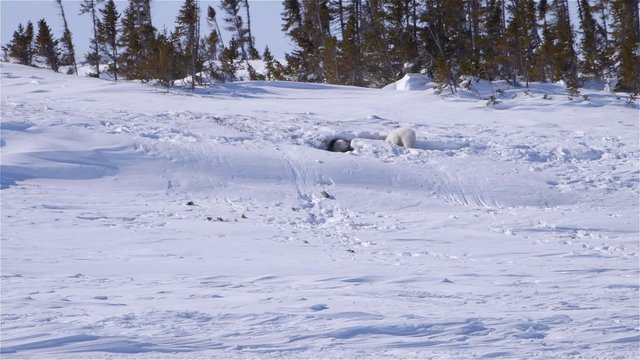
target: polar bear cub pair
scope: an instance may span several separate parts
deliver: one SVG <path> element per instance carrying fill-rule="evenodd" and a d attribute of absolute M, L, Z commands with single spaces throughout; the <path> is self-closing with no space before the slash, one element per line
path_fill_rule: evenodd
<path fill-rule="evenodd" d="M 406 127 L 400 127 L 391 131 L 386 137 L 385 142 L 393 144 L 398 146 L 402 146 L 406 148 L 413 148 L 416 142 L 416 136 L 415 132 L 411 129 Z"/>

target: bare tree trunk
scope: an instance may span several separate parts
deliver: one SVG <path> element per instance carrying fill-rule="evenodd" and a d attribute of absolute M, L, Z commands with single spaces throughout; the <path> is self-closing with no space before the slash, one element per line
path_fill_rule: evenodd
<path fill-rule="evenodd" d="M 343 40 L 344 38 L 345 25 L 344 22 L 344 15 L 343 0 L 338 0 L 338 14 L 340 26 L 340 32 L 342 36 Z"/>
<path fill-rule="evenodd" d="M 412 33 L 413 39 L 415 44 L 418 44 L 417 27 L 417 17 L 418 19 L 417 12 L 417 0 L 412 0 L 412 21 L 413 29 Z"/>
<path fill-rule="evenodd" d="M 252 36 L 251 29 L 251 20 L 250 15 L 249 2 L 248 0 L 244 0 L 245 8 L 246 9 L 247 23 L 248 38 L 249 44 L 249 50 L 250 56 L 252 56 L 251 54 L 256 51 L 254 44 L 254 40 Z"/>
<path fill-rule="evenodd" d="M 602 4 L 601 11 L 601 17 L 603 29 L 603 34 L 605 42 L 605 49 L 609 49 L 608 27 L 607 24 L 607 11 L 606 13 L 607 8 L 605 4 Z"/>
<path fill-rule="evenodd" d="M 634 0 L 633 3 L 632 16 L 633 14 L 634 27 L 636 34 L 637 44 L 640 44 L 640 12 L 639 14 L 640 8 L 640 4 L 639 0 Z"/>
<path fill-rule="evenodd" d="M 93 57 L 95 61 L 96 73 L 96 77 L 100 78 L 100 57 L 98 45 L 98 28 L 97 30 L 98 21 L 96 17 L 96 10 L 95 12 L 96 4 L 97 0 L 86 0 L 82 5 L 80 14 L 83 14 L 87 12 L 91 12 L 91 16 L 94 36 L 93 41 Z"/>
<path fill-rule="evenodd" d="M 95 1 L 91 0 L 91 13 L 93 26 L 94 36 L 94 54 L 96 61 L 96 74 L 99 79 L 100 77 L 100 66 L 99 53 L 98 44 L 97 33 L 98 35 L 97 27 L 97 23 L 95 9 Z"/>
<path fill-rule="evenodd" d="M 195 90 L 196 76 L 196 61 L 198 54 L 199 49 L 200 29 L 200 11 L 199 2 L 200 1 L 196 0 L 196 23 L 192 26 L 194 26 L 191 36 L 192 47 L 191 62 L 191 73 L 192 77 L 191 86 L 191 90 L 194 91 Z"/>

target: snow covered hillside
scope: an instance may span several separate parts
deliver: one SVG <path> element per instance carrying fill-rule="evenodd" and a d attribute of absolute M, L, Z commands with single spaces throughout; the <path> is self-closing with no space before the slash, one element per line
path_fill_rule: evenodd
<path fill-rule="evenodd" d="M 381 90 L 281 82 L 239 82 L 192 92 L 57 74 L 49 71 L 2 63 L 1 180 L 1 302 L 2 358 L 375 358 L 634 358 L 639 357 L 639 180 L 638 107 L 609 92 L 582 89 L 582 96 L 570 100 L 561 85 L 535 84 L 528 90 L 478 83 L 456 95 L 435 95 L 426 80 L 407 79 Z M 380 140 L 397 125 L 415 128 L 418 140 L 416 149 L 397 148 Z M 321 149 L 335 135 L 352 140 L 353 152 L 333 153 Z M 495 92 L 499 103 L 490 107 L 480 97 Z"/>

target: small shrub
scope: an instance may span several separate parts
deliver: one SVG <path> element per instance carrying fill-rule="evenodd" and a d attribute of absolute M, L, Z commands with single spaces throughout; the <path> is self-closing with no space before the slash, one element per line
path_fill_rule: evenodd
<path fill-rule="evenodd" d="M 499 104 L 499 102 L 496 98 L 496 97 L 492 95 L 492 96 L 489 97 L 486 102 L 486 106 L 494 106 L 498 104 Z"/>

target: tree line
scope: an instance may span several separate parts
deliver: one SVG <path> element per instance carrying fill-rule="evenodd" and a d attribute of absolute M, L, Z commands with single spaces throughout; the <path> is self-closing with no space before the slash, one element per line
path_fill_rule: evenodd
<path fill-rule="evenodd" d="M 185 0 L 176 17 L 175 28 L 159 30 L 152 25 L 150 0 L 131 0 L 122 14 L 118 13 L 113 0 L 83 0 L 80 14 L 88 14 L 92 20 L 91 52 L 84 57 L 95 69 L 95 75 L 100 76 L 101 67 L 115 78 L 154 80 L 169 86 L 176 79 L 188 78 L 192 87 L 208 78 L 217 81 L 235 81 L 238 69 L 245 68 L 252 79 L 285 80 L 378 87 L 399 79 L 404 73 L 419 72 L 432 76 L 441 87 L 456 91 L 463 77 L 472 77 L 489 80 L 507 80 L 515 86 L 527 86 L 531 82 L 564 81 L 568 89 L 575 91 L 586 80 L 612 81 L 617 91 L 640 92 L 640 37 L 639 0 L 577 0 L 577 7 L 570 8 L 568 0 L 283 0 L 281 29 L 292 41 L 294 48 L 280 64 L 266 47 L 261 55 L 255 47 L 248 0 L 222 0 L 218 10 L 210 6 L 206 9 L 206 27 L 200 23 L 200 8 L 198 0 Z M 31 22 L 19 26 L 10 43 L 3 47 L 7 57 L 26 65 L 34 65 L 34 57 L 39 57 L 52 69 L 76 64 L 71 34 L 68 29 L 61 0 L 57 0 L 64 22 L 64 35 L 57 41 L 43 18 L 39 23 L 36 37 Z M 223 42 L 217 17 L 219 10 L 222 14 L 223 27 L 232 35 L 227 44 Z M 259 74 L 248 61 L 263 58 L 266 70 Z"/>
<path fill-rule="evenodd" d="M 490 80 L 503 79 L 517 85 L 534 81 L 564 81 L 571 90 L 587 80 L 617 79 L 616 90 L 640 92 L 639 55 L 640 32 L 638 0 L 577 0 L 578 24 L 572 24 L 568 0 L 330 0 L 284 0 L 283 29 L 291 37 L 297 48 L 286 56 L 290 72 L 298 81 L 318 81 L 363 86 L 381 86 L 397 79 L 407 72 L 423 72 L 433 77 L 438 83 L 455 91 L 462 76 L 470 76 Z"/>
<path fill-rule="evenodd" d="M 266 74 L 257 73 L 248 61 L 262 58 L 255 47 L 250 28 L 249 0 L 222 0 L 219 10 L 223 11 L 225 28 L 234 34 L 227 45 L 223 43 L 215 9 L 209 5 L 207 12 L 208 33 L 203 32 L 200 21 L 201 9 L 197 0 L 185 0 L 176 17 L 174 29 L 157 29 L 152 23 L 151 0 L 130 0 L 125 10 L 120 14 L 113 0 L 82 0 L 80 15 L 87 14 L 91 17 L 90 51 L 84 58 L 94 69 L 92 75 L 98 77 L 104 70 L 115 79 L 140 80 L 146 81 L 155 80 L 164 85 L 171 85 L 177 79 L 188 77 L 192 87 L 208 78 L 218 81 L 234 81 L 239 68 L 246 67 L 252 79 L 285 79 L 284 66 L 275 60 L 267 46 L 262 55 L 268 70 Z M 34 37 L 34 26 L 30 20 L 25 27 L 21 23 L 14 33 L 11 41 L 2 48 L 6 58 L 28 66 L 45 65 L 57 72 L 61 66 L 71 66 L 67 72 L 77 74 L 77 69 L 71 35 L 67 25 L 61 0 L 55 0 L 59 4 L 64 23 L 64 35 L 59 39 L 55 38 L 45 19 L 39 20 L 37 33 Z"/>

